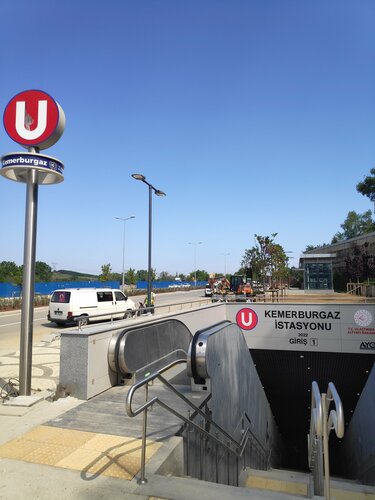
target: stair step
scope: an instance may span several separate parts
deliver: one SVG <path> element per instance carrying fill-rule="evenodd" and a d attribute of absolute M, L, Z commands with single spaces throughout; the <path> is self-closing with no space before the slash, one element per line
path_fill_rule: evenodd
<path fill-rule="evenodd" d="M 307 498 L 309 494 L 309 484 L 310 478 L 309 474 L 291 471 L 279 470 L 271 469 L 267 471 L 263 471 L 252 469 L 248 469 L 242 474 L 241 481 L 241 486 L 248 488 L 253 488 L 284 493 L 305 498 Z"/>
<path fill-rule="evenodd" d="M 310 474 L 297 471 L 274 469 L 264 471 L 252 469 L 247 469 L 241 473 L 240 482 L 240 486 L 247 488 L 253 488 L 264 491 L 277 492 L 287 494 L 293 497 L 309 498 L 310 492 L 310 482 L 311 478 Z M 375 500 L 375 487 L 362 485 L 352 481 L 344 480 L 334 477 L 330 482 L 331 498 L 337 500 Z M 322 497 L 313 497 L 317 499 Z"/>

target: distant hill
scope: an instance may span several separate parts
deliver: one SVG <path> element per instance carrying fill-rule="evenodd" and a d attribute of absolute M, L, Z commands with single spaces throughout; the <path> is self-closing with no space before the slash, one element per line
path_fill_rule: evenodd
<path fill-rule="evenodd" d="M 54 281 L 81 281 L 96 280 L 98 279 L 98 275 L 88 274 L 83 274 L 79 272 L 68 270 L 57 270 L 59 271 L 53 271 L 51 280 Z"/>

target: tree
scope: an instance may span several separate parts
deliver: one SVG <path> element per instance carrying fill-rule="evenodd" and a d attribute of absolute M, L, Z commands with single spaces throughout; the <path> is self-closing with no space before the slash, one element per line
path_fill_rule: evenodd
<path fill-rule="evenodd" d="M 129 269 L 126 274 L 126 282 L 133 285 L 136 284 L 136 276 L 135 269 L 129 268 Z"/>
<path fill-rule="evenodd" d="M 198 270 L 192 271 L 186 276 L 187 280 L 192 282 L 195 280 L 195 276 L 197 281 L 207 281 L 209 276 L 209 275 L 205 270 L 201 270 L 197 269 Z"/>
<path fill-rule="evenodd" d="M 343 230 L 343 232 L 337 232 L 332 239 L 332 243 L 336 243 L 340 241 L 352 238 L 375 231 L 375 224 L 372 219 L 371 209 L 361 214 L 359 214 L 354 211 L 349 211 L 347 217 L 341 227 Z"/>
<path fill-rule="evenodd" d="M 323 244 L 315 245 L 310 244 L 306 246 L 305 251 L 306 252 L 308 252 L 320 249 L 321 248 L 328 245 L 327 243 L 321 243 Z"/>
<path fill-rule="evenodd" d="M 148 279 L 148 270 L 138 270 L 135 275 L 137 281 L 147 281 Z M 156 275 L 156 271 L 155 269 L 151 269 L 151 279 L 152 281 L 155 280 Z"/>
<path fill-rule="evenodd" d="M 271 281 L 276 280 L 280 280 L 288 275 L 288 259 L 282 246 L 274 242 L 274 241 L 278 233 L 272 233 L 270 236 L 253 235 L 255 236 L 256 245 L 250 249 L 246 249 L 241 264 L 241 268 L 252 268 L 255 277 L 264 284 L 269 276 Z"/>
<path fill-rule="evenodd" d="M 364 180 L 363 181 L 358 183 L 356 187 L 357 191 L 363 195 L 368 197 L 374 204 L 374 213 L 375 211 L 375 168 L 370 169 L 370 176 L 366 176 Z"/>
<path fill-rule="evenodd" d="M 277 282 L 281 282 L 288 277 L 289 273 L 288 260 L 290 259 L 286 255 L 284 250 L 281 245 L 277 244 L 270 245 L 269 251 L 271 259 L 271 266 L 270 266 L 272 281 Z"/>
<path fill-rule="evenodd" d="M 99 280 L 102 281 L 108 281 L 112 279 L 112 271 L 111 266 L 109 263 L 101 266 L 101 270 L 102 272 L 100 276 L 99 274 Z"/>
<path fill-rule="evenodd" d="M 313 251 L 313 250 L 317 247 L 311 244 L 307 244 L 309 245 L 306 245 L 305 252 Z"/>
<path fill-rule="evenodd" d="M 197 281 L 207 281 L 209 276 L 209 275 L 205 270 L 201 270 L 197 269 L 196 272 L 196 274 L 195 273 L 191 273 L 191 277 L 192 276 L 196 277 L 194 276 L 196 275 Z"/>
<path fill-rule="evenodd" d="M 36 281 L 47 282 L 51 281 L 52 275 L 52 269 L 49 265 L 45 263 L 40 261 L 36 261 L 35 266 L 35 277 Z"/>
<path fill-rule="evenodd" d="M 170 273 L 166 271 L 163 271 L 159 273 L 159 280 L 162 281 L 173 281 L 174 279 L 174 278 Z"/>
<path fill-rule="evenodd" d="M 12 283 L 13 283 L 16 285 L 21 287 L 22 289 L 23 281 L 23 265 L 19 266 L 18 265 L 17 269 L 13 275 L 12 279 Z"/>
<path fill-rule="evenodd" d="M 303 270 L 298 268 L 293 267 L 290 269 L 289 282 L 290 287 L 303 288 Z"/>
<path fill-rule="evenodd" d="M 116 273 L 112 272 L 111 275 L 110 280 L 115 281 L 117 281 L 122 282 L 122 273 Z"/>
<path fill-rule="evenodd" d="M 19 275 L 20 267 L 15 264 L 15 262 L 9 261 L 4 261 L 0 262 L 0 282 L 7 282 L 14 283 L 15 281 L 15 277 Z"/>
<path fill-rule="evenodd" d="M 345 261 L 346 271 L 347 277 L 351 280 L 363 280 L 366 276 L 368 270 L 367 267 L 367 259 L 368 257 L 358 245 L 353 245 L 353 251 L 346 257 Z"/>

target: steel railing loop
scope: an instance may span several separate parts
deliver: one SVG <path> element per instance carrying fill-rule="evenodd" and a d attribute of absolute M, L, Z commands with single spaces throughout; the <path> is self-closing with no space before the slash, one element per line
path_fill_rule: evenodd
<path fill-rule="evenodd" d="M 250 439 L 255 442 L 257 448 L 262 456 L 266 457 L 266 451 L 258 439 L 248 426 L 243 432 L 240 442 L 239 442 L 231 436 L 220 426 L 214 421 L 203 411 L 199 407 L 195 405 L 163 377 L 161 373 L 180 363 L 186 362 L 186 360 L 175 360 L 161 369 L 151 374 L 135 384 L 129 389 L 125 404 L 127 413 L 131 417 L 135 417 L 143 412 L 147 415 L 147 410 L 156 403 L 166 410 L 174 415 L 185 423 L 189 428 L 193 428 L 205 439 L 210 439 L 215 443 L 237 458 L 241 458 Z M 194 410 L 193 416 L 189 414 L 188 418 L 161 400 L 157 397 L 147 400 L 141 405 L 134 409 L 132 405 L 134 396 L 137 390 L 144 386 L 148 387 L 148 384 L 157 379 L 160 380 L 164 385 L 181 399 Z M 146 482 L 145 475 L 145 458 L 142 456 L 140 483 Z M 145 444 L 147 431 L 146 426 L 144 426 L 142 438 L 142 449 L 145 449 Z M 192 420 L 196 415 L 200 415 L 201 419 L 204 423 L 201 427 Z M 208 424 L 217 430 L 213 434 L 206 430 L 204 424 Z M 251 425 L 251 420 L 245 412 L 240 418 L 240 422 L 246 419 Z M 222 440 L 217 436 L 222 435 Z M 147 418 L 143 421 L 147 422 Z"/>

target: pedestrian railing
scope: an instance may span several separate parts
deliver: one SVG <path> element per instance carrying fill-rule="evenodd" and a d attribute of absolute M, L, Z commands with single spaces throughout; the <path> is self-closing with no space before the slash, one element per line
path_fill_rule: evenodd
<path fill-rule="evenodd" d="M 189 475 L 189 439 L 190 433 L 196 431 L 199 436 L 200 450 L 199 455 L 200 459 L 198 466 L 202 477 L 205 460 L 203 443 L 210 443 L 210 448 L 214 447 L 216 455 L 216 468 L 212 481 L 218 480 L 217 475 L 219 464 L 226 460 L 228 484 L 229 484 L 230 467 L 232 466 L 231 458 L 235 460 L 237 484 L 238 486 L 239 466 L 240 458 L 244 458 L 243 467 L 246 467 L 246 456 L 245 452 L 249 443 L 251 447 L 256 447 L 266 469 L 268 458 L 265 450 L 250 428 L 250 420 L 246 414 L 242 415 L 240 423 L 241 429 L 241 441 L 236 440 L 220 426 L 210 418 L 209 412 L 194 404 L 163 377 L 162 373 L 178 363 L 187 362 L 183 360 L 177 360 L 148 376 L 130 388 L 126 400 L 126 409 L 128 416 L 133 417 L 143 413 L 141 460 L 141 466 L 139 484 L 143 484 L 147 482 L 145 475 L 147 427 L 148 411 L 153 405 L 157 404 L 181 420 L 186 430 L 187 448 L 187 475 Z M 191 409 L 186 416 L 156 396 L 149 400 L 148 394 L 149 384 L 158 379 L 168 389 L 184 402 Z M 133 410 L 133 398 L 135 393 L 144 386 L 145 389 L 145 403 Z M 198 423 L 194 420 L 198 416 Z M 209 395 L 205 402 L 209 401 Z"/>

